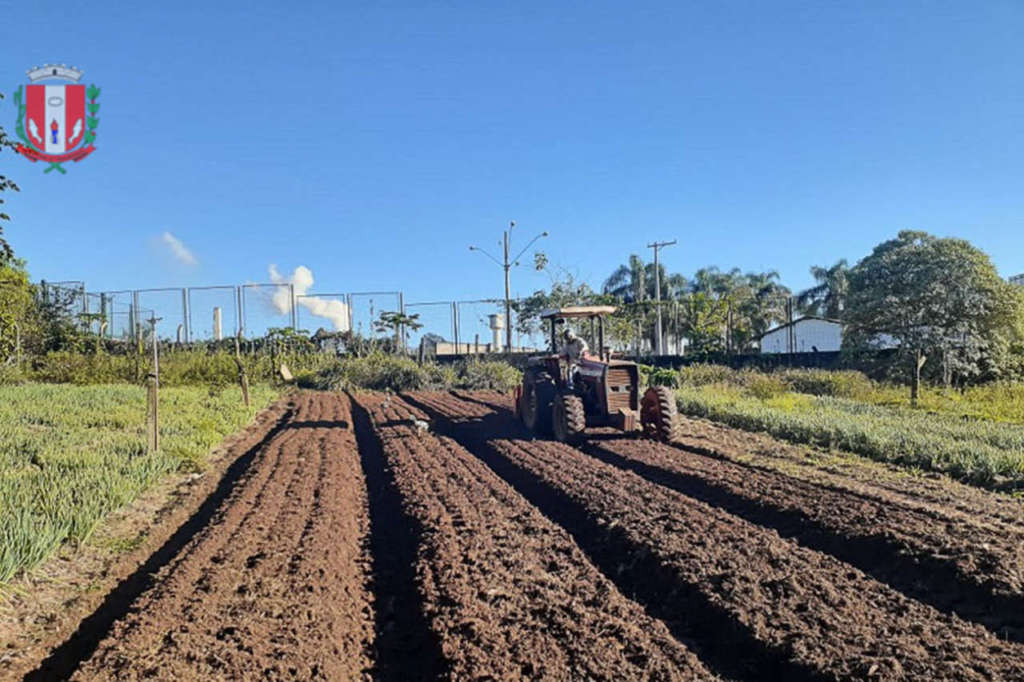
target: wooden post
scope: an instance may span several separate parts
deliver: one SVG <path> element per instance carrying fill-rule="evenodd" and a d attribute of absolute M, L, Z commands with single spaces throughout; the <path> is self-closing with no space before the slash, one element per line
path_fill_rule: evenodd
<path fill-rule="evenodd" d="M 246 371 L 241 359 L 239 338 L 242 336 L 240 332 L 235 339 L 235 361 L 237 366 L 240 386 L 242 391 L 243 401 L 246 407 L 250 407 L 249 386 Z"/>
<path fill-rule="evenodd" d="M 156 324 L 160 318 L 153 317 L 149 321 L 151 325 L 151 333 L 153 357 L 153 367 L 147 377 L 148 389 L 147 393 L 148 401 L 148 417 L 147 421 L 148 449 L 149 454 L 155 454 L 159 452 L 159 369 L 158 346 L 156 331 Z"/>
<path fill-rule="evenodd" d="M 915 352 L 913 372 L 911 387 L 911 406 L 916 407 L 918 403 L 921 369 L 927 360 L 927 356 L 923 354 L 920 349 L 916 349 Z"/>

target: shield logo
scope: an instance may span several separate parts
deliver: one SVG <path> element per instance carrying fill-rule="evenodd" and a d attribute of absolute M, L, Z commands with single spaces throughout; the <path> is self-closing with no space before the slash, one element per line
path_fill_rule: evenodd
<path fill-rule="evenodd" d="M 44 161 L 50 164 L 44 172 L 55 170 L 66 173 L 61 164 L 70 161 L 78 162 L 94 151 L 99 105 L 96 101 L 101 91 L 94 85 L 86 86 L 77 83 L 82 71 L 62 65 L 46 65 L 28 72 L 32 84 L 19 88 L 13 98 L 19 109 L 16 133 L 22 141 L 15 149 L 31 161 Z"/>

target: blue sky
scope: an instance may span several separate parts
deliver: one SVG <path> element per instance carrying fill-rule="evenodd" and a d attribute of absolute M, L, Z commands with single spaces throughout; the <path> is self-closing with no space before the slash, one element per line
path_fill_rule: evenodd
<path fill-rule="evenodd" d="M 8 237 L 38 279 L 83 279 L 95 290 L 265 281 L 271 262 L 288 273 L 301 264 L 313 270 L 316 291 L 402 289 L 408 301 L 500 296 L 501 269 L 466 247 L 473 242 L 493 250 L 507 221 L 516 219 L 519 243 L 546 229 L 548 257 L 596 286 L 620 263 L 654 239 L 679 239 L 663 256 L 668 269 L 688 274 L 703 265 L 778 270 L 794 290 L 809 285 L 808 266 L 864 257 L 873 245 L 906 227 L 968 238 L 991 254 L 1003 275 L 1024 272 L 1024 74 L 1024 5 L 1017 2 L 681 3 L 178 3 L 137 7 L 99 1 L 88 3 L 0 3 L 8 27 L 0 43 L 0 121 L 12 132 L 16 116 L 9 94 L 27 80 L 25 70 L 48 61 L 74 64 L 102 89 L 96 152 L 61 176 L 5 151 L 0 165 L 23 189 L 8 199 Z M 179 263 L 158 238 L 169 230 L 195 255 L 198 265 Z M 514 272 L 512 289 L 524 294 L 546 284 L 546 277 L 523 267 Z"/>

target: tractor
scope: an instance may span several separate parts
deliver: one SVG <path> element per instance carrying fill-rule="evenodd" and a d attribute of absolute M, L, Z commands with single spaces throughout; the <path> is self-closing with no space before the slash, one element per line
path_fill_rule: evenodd
<path fill-rule="evenodd" d="M 627 433 L 638 434 L 664 441 L 672 440 L 677 428 L 677 410 L 672 390 L 662 386 L 650 387 L 641 398 L 639 369 L 636 363 L 613 358 L 604 343 L 605 317 L 615 312 L 615 306 L 596 305 L 567 307 L 544 311 L 540 318 L 550 326 L 550 354 L 530 358 L 515 396 L 515 411 L 526 427 L 538 437 L 553 437 L 559 441 L 573 443 L 582 440 L 586 427 L 611 427 Z M 559 348 L 559 326 L 571 324 L 596 343 L 597 354 L 586 353 L 573 364 Z"/>

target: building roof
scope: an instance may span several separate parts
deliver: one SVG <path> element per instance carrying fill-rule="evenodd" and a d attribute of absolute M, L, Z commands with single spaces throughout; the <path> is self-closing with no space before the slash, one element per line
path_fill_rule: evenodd
<path fill-rule="evenodd" d="M 557 319 L 580 318 L 602 315 L 609 315 L 614 313 L 618 309 L 614 306 L 606 305 L 595 305 L 593 306 L 570 306 L 554 309 L 545 310 L 539 315 L 543 319 L 555 318 Z"/>
<path fill-rule="evenodd" d="M 767 335 L 786 328 L 797 323 L 808 320 L 816 320 L 842 325 L 840 320 L 835 319 L 809 315 L 805 315 L 795 319 L 791 322 L 782 324 L 767 331 L 758 338 L 762 338 Z"/>

